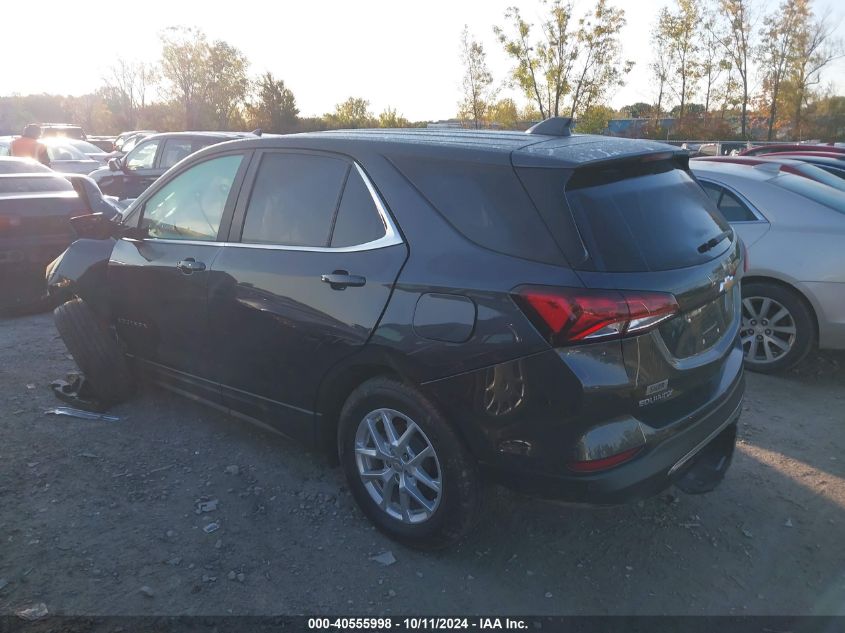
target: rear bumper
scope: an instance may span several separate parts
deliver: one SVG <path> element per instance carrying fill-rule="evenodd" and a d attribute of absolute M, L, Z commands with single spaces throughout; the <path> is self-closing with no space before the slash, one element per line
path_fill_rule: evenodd
<path fill-rule="evenodd" d="M 684 426 L 667 437 L 661 438 L 659 433 L 649 439 L 640 453 L 629 462 L 604 472 L 588 475 L 551 475 L 523 470 L 515 470 L 489 463 L 487 470 L 498 482 L 521 493 L 543 498 L 595 505 L 614 505 L 656 495 L 683 477 L 694 464 L 698 455 L 726 429 L 737 422 L 740 416 L 745 386 L 744 376 L 740 373 L 728 389 L 717 398 L 718 403 L 675 424 Z"/>

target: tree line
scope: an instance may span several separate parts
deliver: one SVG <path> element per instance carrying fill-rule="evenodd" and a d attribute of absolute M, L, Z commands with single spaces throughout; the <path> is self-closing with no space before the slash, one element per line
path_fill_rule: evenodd
<path fill-rule="evenodd" d="M 268 71 L 254 77 L 250 75 L 250 62 L 240 49 L 222 40 L 210 41 L 204 32 L 197 28 L 171 27 L 160 33 L 161 47 L 159 59 L 154 62 L 142 62 L 119 59 L 102 79 L 102 85 L 92 93 L 80 96 L 38 95 L 0 97 L 0 133 L 19 133 L 25 124 L 36 121 L 71 121 L 82 125 L 91 134 L 113 134 L 133 129 L 178 130 L 243 130 L 259 128 L 266 132 L 283 133 L 340 128 L 380 127 L 404 127 L 414 125 L 390 106 L 377 115 L 371 112 L 369 101 L 359 97 L 351 97 L 335 106 L 334 110 L 320 117 L 301 117 L 294 94 L 284 81 Z"/>
<path fill-rule="evenodd" d="M 843 42 L 834 36 L 838 25 L 829 10 L 816 16 L 809 0 L 783 0 L 768 13 L 762 13 L 754 0 L 675 0 L 659 12 L 652 26 L 650 70 L 652 99 L 615 110 L 608 105 L 614 91 L 623 85 L 635 62 L 621 57 L 620 33 L 626 22 L 625 11 L 601 0 L 580 15 L 575 14 L 572 1 L 544 0 L 539 21 L 527 21 L 517 6 L 507 9 L 502 24 L 492 26 L 495 37 L 512 63 L 509 75 L 498 84 L 490 71 L 484 46 L 464 28 L 460 45 L 463 72 L 462 97 L 457 114 L 469 127 L 513 127 L 518 120 L 528 121 L 558 115 L 575 117 L 579 132 L 604 132 L 610 119 L 621 117 L 652 119 L 650 124 L 634 128 L 638 135 L 683 138 L 749 138 L 804 137 L 811 135 L 842 139 L 845 134 L 845 97 L 838 96 L 821 83 L 822 71 L 843 54 Z M 502 87 L 513 88 L 526 99 L 521 106 L 509 98 L 498 99 Z M 665 118 L 675 118 L 669 131 Z"/>

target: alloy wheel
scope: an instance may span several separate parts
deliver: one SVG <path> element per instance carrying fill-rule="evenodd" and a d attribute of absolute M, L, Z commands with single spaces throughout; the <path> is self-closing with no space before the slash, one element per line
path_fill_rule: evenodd
<path fill-rule="evenodd" d="M 742 309 L 741 340 L 746 361 L 757 364 L 766 364 L 774 362 L 781 358 L 792 349 L 796 338 L 796 325 L 793 316 L 787 308 L 773 298 L 759 296 L 743 297 Z"/>
<path fill-rule="evenodd" d="M 432 444 L 424 432 L 411 418 L 394 409 L 382 408 L 368 413 L 359 423 L 355 438 L 355 460 L 358 472 L 365 489 L 379 508 L 393 518 L 407 524 L 419 524 L 431 518 L 439 506 L 442 495 L 442 472 L 437 455 Z"/>

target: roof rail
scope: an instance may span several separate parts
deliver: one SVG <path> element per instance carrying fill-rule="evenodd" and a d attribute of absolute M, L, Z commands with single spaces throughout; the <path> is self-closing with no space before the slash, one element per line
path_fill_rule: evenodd
<path fill-rule="evenodd" d="M 566 137 L 571 136 L 573 119 L 572 117 L 566 117 L 555 116 L 546 119 L 529 128 L 525 133 L 529 134 L 544 135 Z"/>

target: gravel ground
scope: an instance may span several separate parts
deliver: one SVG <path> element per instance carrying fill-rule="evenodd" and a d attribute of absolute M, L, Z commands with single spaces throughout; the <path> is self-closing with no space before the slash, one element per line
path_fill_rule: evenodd
<path fill-rule="evenodd" d="M 532 501 L 497 490 L 485 522 L 473 536 L 452 550 L 429 555 L 397 546 L 372 528 L 355 506 L 338 471 L 299 446 L 230 417 L 152 387 L 113 411 L 120 422 L 87 421 L 42 413 L 57 403 L 47 385 L 74 367 L 47 314 L 0 321 L 0 615 L 43 601 L 52 614 L 432 614 L 845 614 L 845 354 L 817 354 L 796 371 L 781 377 L 750 375 L 737 456 L 724 484 L 710 495 L 692 497 L 673 491 L 641 503 L 610 509 L 571 508 Z M 372 558 L 389 551 L 396 562 L 386 566 Z M 217 500 L 216 509 L 199 512 L 197 502 Z"/>

